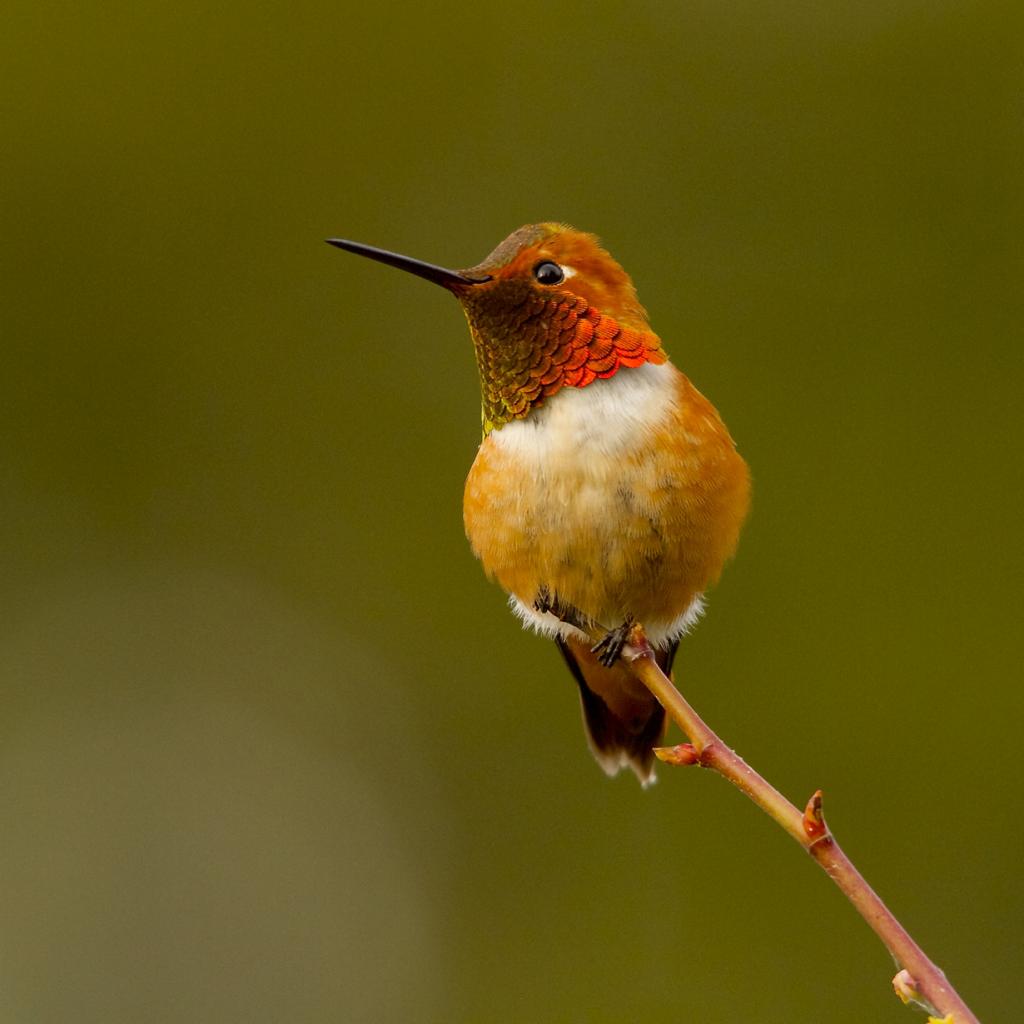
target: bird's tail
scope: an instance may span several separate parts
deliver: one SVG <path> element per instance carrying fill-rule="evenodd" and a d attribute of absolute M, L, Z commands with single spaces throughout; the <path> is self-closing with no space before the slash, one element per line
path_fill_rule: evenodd
<path fill-rule="evenodd" d="M 653 748 L 663 739 L 666 726 L 665 710 L 643 685 L 619 662 L 609 668 L 602 664 L 586 642 L 571 637 L 555 641 L 579 687 L 585 730 L 590 748 L 599 764 L 609 776 L 614 776 L 622 767 L 630 767 L 645 788 L 655 780 Z M 667 649 L 656 652 L 657 662 L 666 675 L 670 674 L 678 642 L 673 642 Z"/>

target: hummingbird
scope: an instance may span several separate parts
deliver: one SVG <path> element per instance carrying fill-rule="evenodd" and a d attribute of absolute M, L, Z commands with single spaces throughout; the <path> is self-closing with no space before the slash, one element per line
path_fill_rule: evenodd
<path fill-rule="evenodd" d="M 628 275 L 593 235 L 559 223 L 539 223 L 518 228 L 476 267 L 452 270 L 358 242 L 328 238 L 329 244 L 411 273 L 448 289 L 459 301 L 468 322 L 481 382 L 483 438 L 464 487 L 464 523 L 470 546 L 489 577 L 501 584 L 522 623 L 555 641 L 578 687 L 588 743 L 598 763 L 610 775 L 629 767 L 645 787 L 654 780 L 654 749 L 667 728 L 664 709 L 622 663 L 619 657 L 633 624 L 642 626 L 662 670 L 669 675 L 679 642 L 702 614 L 705 594 L 735 550 L 749 504 L 749 471 L 717 410 L 669 360 Z"/>

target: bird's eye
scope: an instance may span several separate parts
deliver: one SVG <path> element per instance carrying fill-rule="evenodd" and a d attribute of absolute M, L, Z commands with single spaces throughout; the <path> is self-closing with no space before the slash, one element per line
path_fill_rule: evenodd
<path fill-rule="evenodd" d="M 533 270 L 534 277 L 540 284 L 549 286 L 556 285 L 562 282 L 565 276 L 562 269 L 557 263 L 550 261 L 542 261 L 535 266 Z"/>

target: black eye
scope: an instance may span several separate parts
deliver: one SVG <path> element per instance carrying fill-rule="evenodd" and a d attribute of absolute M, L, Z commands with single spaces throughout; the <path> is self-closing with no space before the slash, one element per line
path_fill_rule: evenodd
<path fill-rule="evenodd" d="M 564 280 L 564 274 L 562 269 L 558 264 L 551 261 L 542 261 L 534 267 L 533 272 L 535 279 L 540 283 L 544 285 L 556 285 L 560 283 Z"/>

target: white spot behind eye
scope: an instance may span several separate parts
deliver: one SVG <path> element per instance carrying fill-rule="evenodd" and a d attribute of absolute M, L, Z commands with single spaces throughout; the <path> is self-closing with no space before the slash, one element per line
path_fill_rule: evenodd
<path fill-rule="evenodd" d="M 566 279 L 570 278 L 576 275 L 576 270 L 570 266 L 564 265 L 559 264 L 561 271 L 562 269 L 563 277 Z"/>

